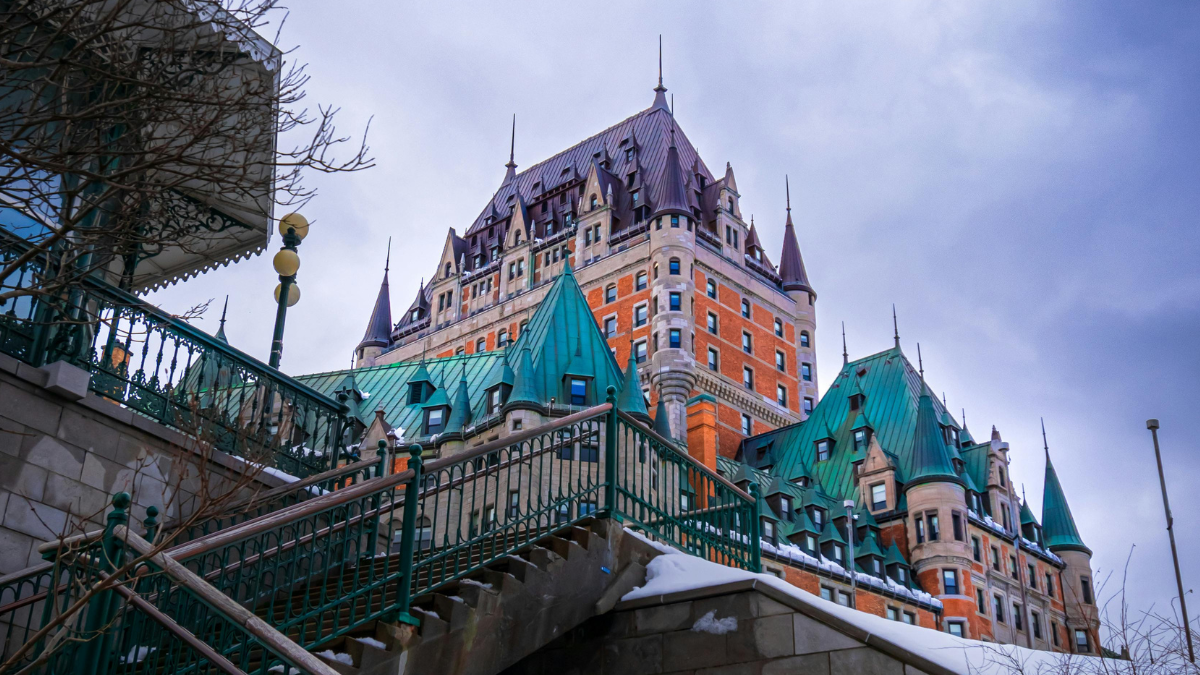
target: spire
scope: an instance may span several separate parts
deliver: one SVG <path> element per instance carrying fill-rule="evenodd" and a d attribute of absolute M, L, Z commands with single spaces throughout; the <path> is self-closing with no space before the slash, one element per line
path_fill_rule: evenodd
<path fill-rule="evenodd" d="M 846 341 L 846 336 L 844 322 L 843 320 L 842 323 L 843 353 L 843 364 L 844 366 L 848 364 L 848 353 Z"/>
<path fill-rule="evenodd" d="M 900 346 L 900 340 L 898 332 L 898 324 L 896 310 L 894 302 L 893 304 L 893 313 L 894 335 L 894 345 L 897 350 Z"/>
<path fill-rule="evenodd" d="M 541 409 L 542 405 L 537 393 L 534 368 L 529 348 L 523 348 L 520 354 L 516 371 L 514 386 L 504 408 L 516 407 Z"/>
<path fill-rule="evenodd" d="M 1081 551 L 1091 556 L 1091 550 L 1085 545 L 1080 536 L 1048 452 L 1048 444 L 1045 448 L 1046 462 L 1044 484 L 1042 525 L 1043 537 L 1050 551 L 1070 550 Z"/>
<path fill-rule="evenodd" d="M 631 349 L 628 363 L 624 373 L 621 391 L 617 401 L 617 409 L 649 425 L 651 421 L 639 383 L 636 359 L 632 349 Z"/>
<path fill-rule="evenodd" d="M 654 430 L 660 435 L 669 440 L 676 440 L 672 437 L 669 421 L 669 416 L 665 404 L 665 399 L 660 394 L 656 409 L 654 421 Z"/>
<path fill-rule="evenodd" d="M 675 122 L 672 114 L 669 120 L 671 127 L 670 143 L 664 168 L 660 175 L 660 181 L 653 192 L 657 202 L 657 206 L 650 219 L 666 215 L 675 215 L 683 217 L 691 217 L 692 213 L 689 204 L 685 178 L 680 161 L 674 134 Z"/>
<path fill-rule="evenodd" d="M 658 69 L 658 81 L 657 85 L 654 89 L 655 93 L 655 97 L 651 109 L 661 108 L 665 110 L 669 110 L 665 94 L 667 90 L 663 85 L 662 52 L 662 37 L 660 33 L 659 40 Z"/>
<path fill-rule="evenodd" d="M 1045 428 L 1044 422 L 1044 418 L 1040 418 L 1044 447 L 1046 462 L 1049 463 L 1048 444 Z"/>
<path fill-rule="evenodd" d="M 962 482 L 955 471 L 943 438 L 931 396 L 923 385 L 918 405 L 917 418 L 913 444 L 911 472 L 905 489 L 927 482 Z"/>
<path fill-rule="evenodd" d="M 228 344 L 228 340 L 225 333 L 226 314 L 227 312 L 229 295 L 226 295 L 225 301 L 221 316 L 218 330 L 215 336 L 216 338 L 224 343 Z"/>
<path fill-rule="evenodd" d="M 514 160 L 515 156 L 515 112 L 513 116 L 511 140 L 510 141 L 510 157 L 508 162 L 505 166 L 507 170 L 504 181 L 505 184 L 509 183 L 515 178 L 517 165 Z"/>
<path fill-rule="evenodd" d="M 779 272 L 785 291 L 801 291 L 816 295 L 809 282 L 800 251 L 791 215 L 790 202 L 790 185 L 785 175 L 785 183 L 787 216 L 786 220 L 782 254 L 780 259 Z"/>
<path fill-rule="evenodd" d="M 466 360 L 464 359 L 459 385 L 445 426 L 444 433 L 461 433 L 468 427 L 471 416 L 471 405 L 468 390 L 468 383 L 466 377 Z"/>
<path fill-rule="evenodd" d="M 358 347 L 374 346 L 385 347 L 389 345 L 392 326 L 388 274 L 390 263 L 390 238 L 389 240 L 387 258 L 385 264 L 385 272 L 373 311 L 363 338 Z M 423 279 L 422 281 L 422 290 L 418 295 L 418 303 L 423 295 Z"/>
<path fill-rule="evenodd" d="M 917 344 L 918 358 L 919 368 L 919 372 L 923 387 L 924 389 L 924 382 L 923 361 L 919 341 Z"/>

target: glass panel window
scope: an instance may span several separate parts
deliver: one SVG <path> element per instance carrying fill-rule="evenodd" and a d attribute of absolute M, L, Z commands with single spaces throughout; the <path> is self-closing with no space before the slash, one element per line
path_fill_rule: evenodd
<path fill-rule="evenodd" d="M 986 603 L 984 597 L 984 592 L 981 588 L 976 588 L 976 595 L 977 611 L 982 614 L 986 614 Z"/>
<path fill-rule="evenodd" d="M 570 401 L 571 405 L 576 405 L 581 406 L 586 404 L 587 382 L 585 379 L 577 378 L 570 379 Z"/>
<path fill-rule="evenodd" d="M 806 348 L 810 347 L 810 334 L 806 331 L 802 331 L 800 335 L 800 347 Z"/>
<path fill-rule="evenodd" d="M 747 318 L 751 318 L 751 304 L 748 300 L 744 299 L 741 302 L 741 312 L 743 317 Z"/>
<path fill-rule="evenodd" d="M 928 517 L 929 528 L 928 532 L 930 541 L 938 541 L 940 537 L 939 517 L 935 514 L 930 513 Z"/>
<path fill-rule="evenodd" d="M 1013 602 L 1013 613 L 1012 615 L 1014 628 L 1018 631 L 1024 631 L 1023 622 L 1023 614 L 1022 607 L 1020 604 Z"/>
<path fill-rule="evenodd" d="M 426 411 L 426 434 L 431 435 L 441 433 L 444 428 L 444 422 L 445 408 L 434 408 Z"/>
<path fill-rule="evenodd" d="M 1030 619 L 1033 634 L 1036 639 L 1042 639 L 1042 633 L 1040 615 L 1036 612 L 1031 612 Z"/>
<path fill-rule="evenodd" d="M 830 587 L 821 586 L 820 590 L 820 594 L 821 598 L 828 601 L 832 601 L 833 597 L 833 591 Z"/>
<path fill-rule="evenodd" d="M 811 414 L 813 409 L 814 403 L 813 399 L 809 397 L 805 397 L 804 400 L 803 409 L 805 414 Z"/>
<path fill-rule="evenodd" d="M 775 359 L 776 365 L 777 370 L 781 372 L 786 372 L 786 358 L 783 352 L 777 351 L 775 355 Z"/>
<path fill-rule="evenodd" d="M 1005 623 L 1004 610 L 1004 604 L 1001 596 L 998 595 L 993 597 L 993 616 L 998 623 Z"/>
<path fill-rule="evenodd" d="M 750 334 L 743 332 L 742 337 L 742 348 L 744 352 L 748 353 L 752 353 L 752 339 Z"/>
<path fill-rule="evenodd" d="M 635 290 L 645 290 L 647 286 L 647 276 L 646 272 L 642 271 L 643 272 L 638 272 L 635 278 Z"/>
<path fill-rule="evenodd" d="M 820 461 L 826 461 L 830 459 L 831 453 L 831 445 L 830 441 L 826 439 L 823 439 L 816 442 L 817 459 Z"/>
<path fill-rule="evenodd" d="M 886 608 L 886 615 L 888 620 L 896 621 L 900 621 L 900 613 L 898 609 L 890 606 Z"/>
<path fill-rule="evenodd" d="M 1085 630 L 1080 629 L 1076 629 L 1074 634 L 1075 636 L 1075 645 L 1077 653 L 1090 653 L 1091 651 L 1087 634 Z"/>
<path fill-rule="evenodd" d="M 616 317 L 609 317 L 604 320 L 604 332 L 607 338 L 611 338 L 615 337 L 617 333 L 617 321 Z"/>
<path fill-rule="evenodd" d="M 669 342 L 668 347 L 676 349 L 681 348 L 681 333 L 680 329 L 669 329 Z"/>
<path fill-rule="evenodd" d="M 903 612 L 903 619 L 904 623 L 911 625 L 916 625 L 916 615 L 911 612 Z"/>
<path fill-rule="evenodd" d="M 681 311 L 681 292 L 669 292 L 669 311 Z"/>
<path fill-rule="evenodd" d="M 919 514 L 915 518 L 915 535 L 917 544 L 921 544 L 925 542 L 925 534 L 924 519 Z"/>
<path fill-rule="evenodd" d="M 642 304 L 634 308 L 633 319 L 634 327 L 639 327 L 645 325 L 648 319 L 647 312 L 647 305 Z"/>
<path fill-rule="evenodd" d="M 787 388 L 783 385 L 777 385 L 777 402 L 780 406 L 787 407 Z"/>
<path fill-rule="evenodd" d="M 958 588 L 957 571 L 952 569 L 942 570 L 942 577 L 943 581 L 944 593 L 948 595 L 954 595 L 958 594 Z"/>
<path fill-rule="evenodd" d="M 807 381 L 812 381 L 811 370 L 811 365 L 807 363 L 803 363 L 801 366 L 801 376 L 802 380 Z"/>
<path fill-rule="evenodd" d="M 769 520 L 763 520 L 763 538 L 770 542 L 775 542 L 775 530 L 774 523 Z"/>
<path fill-rule="evenodd" d="M 711 279 L 709 279 L 706 284 L 706 291 L 709 298 L 716 299 L 717 297 L 717 285 L 715 281 Z"/>
<path fill-rule="evenodd" d="M 992 566 L 995 571 L 1000 571 L 1000 553 L 998 548 L 993 546 L 991 550 L 992 556 Z"/>
<path fill-rule="evenodd" d="M 635 359 L 636 363 L 640 364 L 645 362 L 647 358 L 647 345 L 645 341 L 641 341 L 636 343 L 635 344 Z"/>
<path fill-rule="evenodd" d="M 837 600 L 838 604 L 849 607 L 850 605 L 850 595 L 843 591 L 839 591 Z"/>
<path fill-rule="evenodd" d="M 718 334 L 718 319 L 716 315 L 712 313 L 707 313 L 707 328 L 710 333 L 714 334 Z"/>
<path fill-rule="evenodd" d="M 748 436 L 752 435 L 752 419 L 749 414 L 741 413 L 741 424 L 742 434 Z"/>
<path fill-rule="evenodd" d="M 617 300 L 617 289 L 615 283 L 607 287 L 605 291 L 605 302 L 609 303 L 613 302 Z"/>
<path fill-rule="evenodd" d="M 885 509 L 887 504 L 886 497 L 886 485 L 882 483 L 871 486 L 872 510 L 880 510 Z"/>
<path fill-rule="evenodd" d="M 678 275 L 681 273 L 680 264 L 680 260 L 677 258 L 671 258 L 669 261 L 669 275 Z"/>
<path fill-rule="evenodd" d="M 1086 577 L 1081 577 L 1080 584 L 1084 603 L 1090 605 L 1094 602 L 1090 580 Z"/>
<path fill-rule="evenodd" d="M 719 368 L 719 356 L 717 350 L 709 346 L 708 351 L 708 366 L 710 370 L 717 371 Z"/>
<path fill-rule="evenodd" d="M 977 537 L 972 537 L 972 541 L 973 559 L 977 562 L 982 563 L 981 540 Z"/>
<path fill-rule="evenodd" d="M 496 414 L 500 411 L 501 401 L 501 394 L 500 387 L 496 387 L 488 392 L 488 410 L 489 414 Z"/>
<path fill-rule="evenodd" d="M 743 366 L 743 383 L 745 388 L 753 390 L 753 371 L 748 367 Z"/>
<path fill-rule="evenodd" d="M 854 451 L 857 452 L 865 450 L 866 444 L 866 431 L 863 429 L 859 429 L 854 431 L 853 435 Z"/>
<path fill-rule="evenodd" d="M 964 541 L 964 533 L 962 519 L 961 515 L 958 513 L 952 513 L 952 526 L 954 539 L 957 541 Z"/>
<path fill-rule="evenodd" d="M 784 333 L 784 328 L 783 323 L 781 319 L 776 318 L 774 321 L 774 325 L 775 335 L 779 337 L 783 337 Z"/>

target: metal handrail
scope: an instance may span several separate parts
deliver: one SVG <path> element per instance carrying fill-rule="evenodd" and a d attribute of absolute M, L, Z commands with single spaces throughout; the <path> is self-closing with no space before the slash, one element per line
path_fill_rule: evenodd
<path fill-rule="evenodd" d="M 675 454 L 690 463 L 692 467 L 709 477 L 719 482 L 739 496 L 749 501 L 755 501 L 752 496 L 719 474 L 684 452 L 675 451 Z M 646 434 L 661 444 L 669 448 L 674 448 L 676 443 L 664 437 L 643 423 L 638 421 L 621 410 L 617 410 L 617 415 L 628 424 L 637 426 L 639 432 Z"/>

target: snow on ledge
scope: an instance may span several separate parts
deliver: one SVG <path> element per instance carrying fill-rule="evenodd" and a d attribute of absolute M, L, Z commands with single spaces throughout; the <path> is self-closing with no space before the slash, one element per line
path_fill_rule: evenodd
<path fill-rule="evenodd" d="M 769 586 L 804 604 L 845 621 L 878 638 L 896 645 L 952 672 L 964 675 L 1007 675 L 1018 673 L 1029 675 L 1083 675 L 1094 673 L 1124 675 L 1136 672 L 1130 662 L 1034 650 L 1016 646 L 962 639 L 938 631 L 889 620 L 824 600 L 769 574 L 757 574 L 715 563 L 660 545 L 663 554 L 648 563 L 646 585 L 635 589 L 622 597 L 622 601 L 642 599 L 750 580 Z"/>

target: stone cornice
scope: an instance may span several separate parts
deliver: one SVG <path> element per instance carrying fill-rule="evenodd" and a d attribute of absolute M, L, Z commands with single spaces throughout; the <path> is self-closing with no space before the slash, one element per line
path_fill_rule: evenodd
<path fill-rule="evenodd" d="M 765 421 L 777 428 L 790 425 L 800 421 L 798 416 L 794 417 L 782 413 L 778 407 L 767 404 L 758 393 L 752 395 L 747 392 L 743 386 L 733 384 L 723 378 L 713 375 L 708 369 L 697 367 L 696 372 L 696 387 L 701 391 L 713 394 L 719 399 L 727 401 Z"/>

